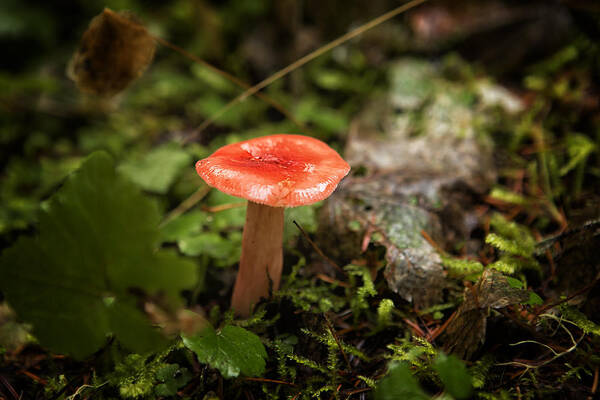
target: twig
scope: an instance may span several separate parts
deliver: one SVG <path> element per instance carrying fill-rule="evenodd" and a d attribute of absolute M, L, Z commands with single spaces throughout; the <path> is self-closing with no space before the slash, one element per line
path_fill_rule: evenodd
<path fill-rule="evenodd" d="M 79 387 L 72 395 L 68 396 L 65 400 L 74 400 L 79 396 L 80 396 L 82 392 L 86 389 L 97 389 L 109 383 L 108 382 L 108 381 L 96 386 L 85 384 Z"/>
<path fill-rule="evenodd" d="M 591 231 L 598 230 L 592 233 L 593 236 L 600 235 L 600 219 L 592 219 L 579 226 L 573 228 L 567 231 L 565 231 L 557 235 L 544 239 L 536 244 L 535 255 L 541 255 L 553 245 L 558 242 L 564 240 L 582 232 L 587 231 Z"/>
<path fill-rule="evenodd" d="M 26 370 L 21 370 L 17 372 L 25 375 L 36 382 L 45 386 L 47 383 L 47 381 L 45 379 L 41 378 L 34 374 Z"/>
<path fill-rule="evenodd" d="M 369 387 L 364 388 L 357 389 L 347 392 L 343 393 L 346 394 L 347 396 L 351 396 L 351 395 L 365 392 L 370 391 L 373 389 Z"/>
<path fill-rule="evenodd" d="M 169 222 L 190 209 L 207 195 L 211 188 L 207 186 L 203 186 L 183 201 L 174 209 L 166 216 L 160 224 L 160 228 Z"/>
<path fill-rule="evenodd" d="M 552 315 L 544 314 L 549 318 L 559 321 L 559 325 L 569 336 L 573 345 L 564 351 L 559 353 L 549 346 L 543 343 L 532 340 L 526 340 L 511 344 L 511 346 L 516 346 L 529 343 L 537 344 L 544 347 L 550 351 L 554 356 L 549 359 L 541 361 L 534 365 L 519 360 L 515 360 L 510 362 L 495 364 L 501 366 L 508 366 L 506 365 L 518 366 L 526 368 L 525 372 L 530 369 L 536 369 L 544 366 L 565 355 L 574 351 L 586 335 L 585 333 L 576 341 L 571 332 L 562 324 L 558 317 Z"/>
<path fill-rule="evenodd" d="M 20 397 L 17 393 L 16 391 L 4 376 L 0 375 L 0 380 L 14 398 L 16 400 L 18 400 Z"/>
<path fill-rule="evenodd" d="M 448 319 L 441 325 L 432 332 L 430 333 L 428 341 L 431 341 L 430 342 L 434 340 L 446 329 L 450 322 L 454 319 L 457 314 L 457 311 L 454 311 Z"/>
<path fill-rule="evenodd" d="M 190 53 L 182 48 L 163 39 L 157 36 L 152 36 L 158 43 L 175 51 L 181 54 L 185 57 L 199 64 L 213 72 L 223 77 L 238 86 L 245 89 L 250 89 L 250 85 L 238 78 L 210 64 L 204 60 Z M 301 122 L 296 119 L 291 113 L 275 100 L 266 94 L 256 92 L 256 96 L 270 105 L 304 131 L 308 128 Z"/>
<path fill-rule="evenodd" d="M 596 366 L 594 374 L 593 383 L 591 389 L 591 393 L 593 396 L 596 392 L 598 387 L 599 379 L 599 367 Z M 589 398 L 590 399 L 592 399 L 591 395 Z"/>
<path fill-rule="evenodd" d="M 436 250 L 441 254 L 445 254 L 445 252 L 431 237 L 426 231 L 422 229 L 420 232 L 424 239 Z"/>
<path fill-rule="evenodd" d="M 563 299 L 557 301 L 541 307 L 536 313 L 536 318 L 545 311 L 549 309 L 553 308 L 574 298 L 582 294 L 591 289 L 599 282 L 600 282 L 600 278 L 596 278 L 593 282 Z"/>
<path fill-rule="evenodd" d="M 348 371 L 352 371 L 352 368 L 348 358 L 342 347 L 341 343 L 329 319 L 325 314 L 324 316 L 326 324 L 338 346 L 339 349 L 347 365 L 348 369 Z"/>
<path fill-rule="evenodd" d="M 343 35 L 292 63 L 247 90 L 236 97 L 224 106 L 215 114 L 210 118 L 204 121 L 194 132 L 190 133 L 184 141 L 188 142 L 192 140 L 215 121 L 227 112 L 231 108 L 248 97 L 255 94 L 275 81 L 279 79 L 332 49 L 369 30 L 382 23 L 387 21 L 400 14 L 428 0 L 412 0 L 370 21 Z"/>
<path fill-rule="evenodd" d="M 244 201 L 245 202 L 240 202 L 224 204 L 219 205 L 210 207 L 203 207 L 202 210 L 205 211 L 212 213 L 223 211 L 235 208 L 243 207 L 248 203 Z"/>
<path fill-rule="evenodd" d="M 300 225 L 294 220 L 293 222 L 297 227 L 300 231 L 303 236 L 309 243 L 318 254 L 329 263 L 339 271 L 345 275 L 347 275 L 346 271 L 345 271 L 336 263 L 330 258 L 324 254 L 320 248 L 316 245 Z"/>
<path fill-rule="evenodd" d="M 316 275 L 316 277 L 328 283 L 334 284 L 342 287 L 349 288 L 352 286 L 347 283 L 343 282 L 330 277 L 324 274 L 320 273 Z"/>
<path fill-rule="evenodd" d="M 407 318 L 403 318 L 404 322 L 408 324 L 414 331 L 416 333 L 421 337 L 425 337 L 426 336 L 424 332 L 418 325 L 418 324 L 413 321 L 412 321 Z"/>
<path fill-rule="evenodd" d="M 245 377 L 244 380 L 248 381 L 265 382 L 281 384 L 291 386 L 293 387 L 297 387 L 297 385 L 293 383 L 283 381 L 279 380 L 264 378 L 259 378 Z"/>

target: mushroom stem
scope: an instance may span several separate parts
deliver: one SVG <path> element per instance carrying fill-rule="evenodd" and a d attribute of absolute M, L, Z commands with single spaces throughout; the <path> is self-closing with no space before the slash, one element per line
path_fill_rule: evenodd
<path fill-rule="evenodd" d="M 242 245 L 242 250 L 239 269 L 232 296 L 232 307 L 238 315 L 246 317 L 250 315 L 253 305 L 257 303 L 261 297 L 268 297 L 270 284 L 273 290 L 279 289 L 283 260 L 282 243 L 283 237 L 284 207 L 273 207 L 248 201 L 246 220 L 243 232 Z"/>

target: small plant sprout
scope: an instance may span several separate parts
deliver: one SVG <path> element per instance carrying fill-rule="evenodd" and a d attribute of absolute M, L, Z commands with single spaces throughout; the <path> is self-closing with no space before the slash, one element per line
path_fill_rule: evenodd
<path fill-rule="evenodd" d="M 282 245 L 284 208 L 311 204 L 329 197 L 343 177 L 349 172 L 350 168 L 337 152 L 321 141 L 307 136 L 279 134 L 262 137 L 224 146 L 207 158 L 197 162 L 196 169 L 199 175 L 211 186 L 225 193 L 249 200 L 243 233 L 240 265 L 232 297 L 232 307 L 238 315 L 249 316 L 253 307 L 262 297 L 268 297 L 270 286 L 274 290 L 279 289 L 283 259 Z"/>

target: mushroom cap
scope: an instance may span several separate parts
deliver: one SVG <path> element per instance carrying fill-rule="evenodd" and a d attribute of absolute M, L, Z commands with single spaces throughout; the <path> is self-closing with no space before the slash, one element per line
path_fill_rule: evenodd
<path fill-rule="evenodd" d="M 224 146 L 208 157 L 195 163 L 197 172 L 209 185 L 225 193 L 258 203 L 276 207 L 292 207 L 314 203 L 328 197 L 335 189 L 340 181 L 349 172 L 350 167 L 337 152 L 321 141 L 310 137 L 300 135 L 279 134 L 261 137 Z"/>

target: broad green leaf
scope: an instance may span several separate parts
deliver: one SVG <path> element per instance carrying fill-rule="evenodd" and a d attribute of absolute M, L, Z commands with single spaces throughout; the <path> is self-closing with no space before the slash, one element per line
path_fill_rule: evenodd
<path fill-rule="evenodd" d="M 172 143 L 160 147 L 153 150 L 142 158 L 129 160 L 119 166 L 119 171 L 125 175 L 144 190 L 161 194 L 166 193 L 183 168 L 187 166 L 192 168 L 190 155 L 176 144 Z"/>
<path fill-rule="evenodd" d="M 470 398 L 473 391 L 472 382 L 472 378 L 468 372 L 466 367 L 462 361 L 453 355 L 447 356 L 444 354 L 439 354 L 434 362 L 433 367 L 438 374 L 447 392 L 457 399 L 463 399 Z"/>
<path fill-rule="evenodd" d="M 207 197 L 207 205 L 212 206 L 235 205 L 240 205 L 233 208 L 211 213 L 208 220 L 211 225 L 212 231 L 219 231 L 230 230 L 233 228 L 241 228 L 244 226 L 246 214 L 246 205 L 240 203 L 244 203 L 244 199 L 228 195 L 217 190 L 212 190 Z"/>
<path fill-rule="evenodd" d="M 388 374 L 379 382 L 375 391 L 375 400 L 426 400 L 430 398 L 421 388 L 418 382 L 413 376 L 407 363 L 394 363 L 390 365 Z"/>
<path fill-rule="evenodd" d="M 196 353 L 199 361 L 219 370 L 224 378 L 233 378 L 242 374 L 248 376 L 259 376 L 264 372 L 267 354 L 260 338 L 253 333 L 240 327 L 228 325 L 217 332 L 213 327 L 209 326 L 197 335 L 190 337 L 182 336 L 185 346 Z"/>
<path fill-rule="evenodd" d="M 46 193 L 53 188 L 70 173 L 72 173 L 81 164 L 81 159 L 77 157 L 55 160 L 46 158 L 40 159 L 40 186 L 38 189 L 40 193 Z"/>
<path fill-rule="evenodd" d="M 70 354 L 77 358 L 83 358 L 100 348 L 106 341 L 106 335 L 113 333 L 127 348 L 140 353 L 154 349 L 165 341 L 159 332 L 153 328 L 136 306 L 139 299 L 133 295 L 131 289 L 135 288 L 137 293 L 160 294 L 175 306 L 180 302 L 179 293 L 182 289 L 193 286 L 197 278 L 196 265 L 180 257 L 172 251 L 156 250 L 159 244 L 159 214 L 154 202 L 143 196 L 135 186 L 116 174 L 111 157 L 102 152 L 92 154 L 48 202 L 39 215 L 39 234 L 34 237 L 22 237 L 12 247 L 5 251 L 0 259 L 0 288 L 21 319 L 33 324 L 35 336 L 52 351 Z"/>
<path fill-rule="evenodd" d="M 180 249 L 183 254 L 193 256 L 206 255 L 216 260 L 216 266 L 225 267 L 233 264 L 237 262 L 241 254 L 241 232 L 232 232 L 226 238 L 216 233 L 208 232 L 182 239 L 178 243 Z"/>
<path fill-rule="evenodd" d="M 199 210 L 195 210 L 179 216 L 169 221 L 160 228 L 161 232 L 161 237 L 163 241 L 173 242 L 190 236 L 200 232 L 206 223 L 208 217 L 207 214 Z"/>

